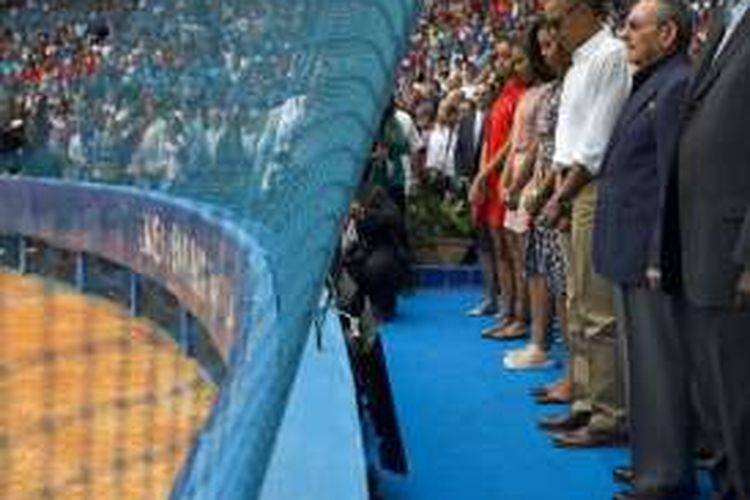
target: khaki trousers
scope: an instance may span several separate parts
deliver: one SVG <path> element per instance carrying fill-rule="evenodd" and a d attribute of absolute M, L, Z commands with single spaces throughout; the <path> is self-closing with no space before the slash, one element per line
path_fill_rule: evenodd
<path fill-rule="evenodd" d="M 623 377 L 618 359 L 615 322 L 611 284 L 594 272 L 591 253 L 594 219 L 597 196 L 595 183 L 591 183 L 580 191 L 573 205 L 572 224 L 570 238 L 570 263 L 568 285 L 568 311 L 570 338 L 570 367 L 573 402 L 571 409 L 574 412 L 589 411 L 593 413 L 591 427 L 608 429 L 623 425 L 625 416 L 622 383 Z"/>

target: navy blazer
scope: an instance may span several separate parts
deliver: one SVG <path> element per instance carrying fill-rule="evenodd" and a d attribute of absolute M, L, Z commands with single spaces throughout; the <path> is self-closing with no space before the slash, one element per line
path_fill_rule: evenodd
<path fill-rule="evenodd" d="M 642 281 L 649 263 L 657 263 L 660 252 L 660 223 L 671 164 L 676 150 L 680 127 L 680 115 L 691 72 L 689 59 L 685 55 L 676 54 L 660 62 L 654 67 L 635 77 L 633 90 L 616 124 L 605 155 L 598 183 L 598 193 L 593 240 L 593 269 L 616 284 L 634 284 Z"/>

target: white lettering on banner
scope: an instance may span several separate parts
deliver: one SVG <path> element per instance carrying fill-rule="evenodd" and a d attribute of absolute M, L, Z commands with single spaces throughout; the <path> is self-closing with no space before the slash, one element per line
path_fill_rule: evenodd
<path fill-rule="evenodd" d="M 151 215 L 146 215 L 141 226 L 140 237 L 140 246 L 141 252 L 152 260 L 157 266 L 161 265 L 164 252 L 160 245 L 163 245 L 162 228 L 162 221 L 160 217 Z"/>
<path fill-rule="evenodd" d="M 196 238 L 176 224 L 167 222 L 158 214 L 144 214 L 139 230 L 139 247 L 141 254 L 151 261 L 158 268 L 177 278 L 181 284 L 186 285 L 198 298 L 210 313 L 209 324 L 219 320 L 224 330 L 233 331 L 235 326 L 235 303 L 231 284 L 232 280 L 221 272 L 217 273 L 211 272 L 207 251 Z"/>

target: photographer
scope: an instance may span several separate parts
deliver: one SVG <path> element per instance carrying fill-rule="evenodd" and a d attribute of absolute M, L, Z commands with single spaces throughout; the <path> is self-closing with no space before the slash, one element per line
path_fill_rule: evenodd
<path fill-rule="evenodd" d="M 361 304 L 365 298 L 369 299 L 375 316 L 378 321 L 388 321 L 394 318 L 396 311 L 396 300 L 398 291 L 408 272 L 408 255 L 403 218 L 397 206 L 388 196 L 382 187 L 376 185 L 367 188 L 361 202 L 355 202 L 352 208 L 346 231 L 347 236 L 342 249 L 342 265 L 355 282 L 359 290 L 357 302 Z"/>

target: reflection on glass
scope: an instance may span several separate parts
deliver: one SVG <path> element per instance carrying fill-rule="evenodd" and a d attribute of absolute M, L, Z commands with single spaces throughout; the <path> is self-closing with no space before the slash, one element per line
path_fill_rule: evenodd
<path fill-rule="evenodd" d="M 171 6 L 150 0 L 123 2 L 100 0 L 85 3 L 61 0 L 4 0 L 0 5 L 0 120 L 3 124 L 0 145 L 0 170 L 32 175 L 59 176 L 83 181 L 129 183 L 144 188 L 193 192 L 199 184 L 208 198 L 242 188 L 265 192 L 289 165 L 294 137 L 307 112 L 306 92 L 316 65 L 310 56 L 302 56 L 297 45 L 306 10 L 304 1 L 294 5 L 266 0 L 250 2 L 225 2 L 218 8 L 206 0 L 180 0 Z"/>

